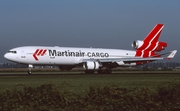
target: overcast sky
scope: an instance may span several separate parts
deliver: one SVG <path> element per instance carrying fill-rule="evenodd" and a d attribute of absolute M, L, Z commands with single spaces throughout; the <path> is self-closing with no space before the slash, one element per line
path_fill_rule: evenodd
<path fill-rule="evenodd" d="M 180 1 L 176 0 L 150 0 L 138 0 L 134 1 L 126 0 L 62 0 L 0 0 L 0 38 L 1 36 L 0 45 L 0 62 L 8 62 L 4 58 L 4 54 L 10 49 L 20 46 L 34 45 L 53 46 L 88 47 L 105 48 L 128 49 L 133 50 L 131 43 L 135 40 L 142 40 L 157 23 L 161 23 L 165 24 L 165 25 L 160 38 L 160 41 L 168 42 L 168 48 L 165 50 L 168 51 L 176 49 L 180 51 Z M 179 58 L 180 54 L 178 53 L 175 57 L 173 61 L 180 62 Z"/>

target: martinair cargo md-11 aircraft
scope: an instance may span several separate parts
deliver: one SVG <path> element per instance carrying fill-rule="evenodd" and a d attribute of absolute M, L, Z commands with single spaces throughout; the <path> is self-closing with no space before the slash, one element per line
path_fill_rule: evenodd
<path fill-rule="evenodd" d="M 59 66 L 59 69 L 64 70 L 70 70 L 75 67 L 77 66 L 81 66 L 85 69 L 85 73 L 93 73 L 96 71 L 99 73 L 111 73 L 111 69 L 117 67 L 132 66 L 145 64 L 153 61 L 165 59 L 165 58 L 169 59 L 174 57 L 177 51 L 178 50 L 174 50 L 166 53 L 160 54 L 156 53 L 164 50 L 166 46 L 167 48 L 167 43 L 165 42 L 159 42 L 158 40 L 164 26 L 163 24 L 157 24 L 153 29 L 146 37 L 143 41 L 139 40 L 135 41 L 132 43 L 132 47 L 136 49 L 136 51 L 117 49 L 110 49 L 88 48 L 84 48 L 64 47 L 60 47 L 54 46 L 56 47 L 38 46 L 27 46 L 14 48 L 8 51 L 4 56 L 6 59 L 15 62 L 25 64 L 27 64 L 29 69 L 27 73 L 31 74 L 31 68 L 35 65 L 55 65 Z"/>

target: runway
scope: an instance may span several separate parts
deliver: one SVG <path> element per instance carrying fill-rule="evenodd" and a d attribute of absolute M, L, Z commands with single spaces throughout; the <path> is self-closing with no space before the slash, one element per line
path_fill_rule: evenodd
<path fill-rule="evenodd" d="M 116 75 L 120 75 L 125 74 L 130 75 L 135 74 L 133 75 L 138 74 L 148 74 L 146 75 L 151 74 L 180 74 L 180 71 L 115 71 L 111 73 L 107 74 L 100 74 L 96 73 L 92 74 L 85 74 L 85 73 L 81 71 L 77 72 L 79 71 L 70 71 L 66 72 L 34 72 L 31 74 L 29 74 L 25 72 L 2 72 L 0 73 L 0 77 L 5 76 L 70 76 L 71 74 L 71 76 L 88 75 L 86 76 L 91 75 L 113 75 L 111 76 Z"/>

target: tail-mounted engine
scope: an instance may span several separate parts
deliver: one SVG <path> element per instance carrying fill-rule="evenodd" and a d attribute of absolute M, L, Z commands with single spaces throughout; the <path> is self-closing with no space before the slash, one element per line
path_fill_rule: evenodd
<path fill-rule="evenodd" d="M 167 48 L 167 43 L 165 42 L 149 43 L 150 42 L 147 43 L 143 41 L 139 40 L 136 41 L 135 40 L 132 44 L 132 47 L 135 49 L 141 50 L 154 51 L 161 51 L 165 49 L 166 46 Z"/>
<path fill-rule="evenodd" d="M 132 44 L 132 47 L 135 49 L 137 49 L 141 47 L 144 43 L 143 41 L 137 40 L 138 41 L 134 41 Z"/>
<path fill-rule="evenodd" d="M 99 62 L 95 61 L 88 61 L 87 63 L 86 61 L 83 65 L 83 68 L 86 70 L 98 70 L 101 66 L 101 64 Z"/>

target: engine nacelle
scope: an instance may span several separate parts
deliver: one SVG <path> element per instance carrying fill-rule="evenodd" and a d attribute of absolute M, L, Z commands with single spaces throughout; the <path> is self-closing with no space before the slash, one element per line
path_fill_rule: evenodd
<path fill-rule="evenodd" d="M 148 51 L 161 51 L 165 49 L 166 46 L 167 48 L 167 43 L 165 42 L 149 43 L 144 43 L 144 41 L 138 40 L 136 42 L 135 40 L 132 44 L 132 47 L 135 49 L 143 50 L 146 49 Z"/>
<path fill-rule="evenodd" d="M 138 41 L 134 41 L 132 44 L 132 47 L 135 49 L 137 49 L 141 47 L 144 43 L 144 42 L 140 40 L 136 40 Z"/>
<path fill-rule="evenodd" d="M 83 64 L 83 68 L 86 70 L 98 70 L 100 67 L 101 66 L 99 62 L 95 61 L 89 61 L 87 62 L 86 62 Z"/>

